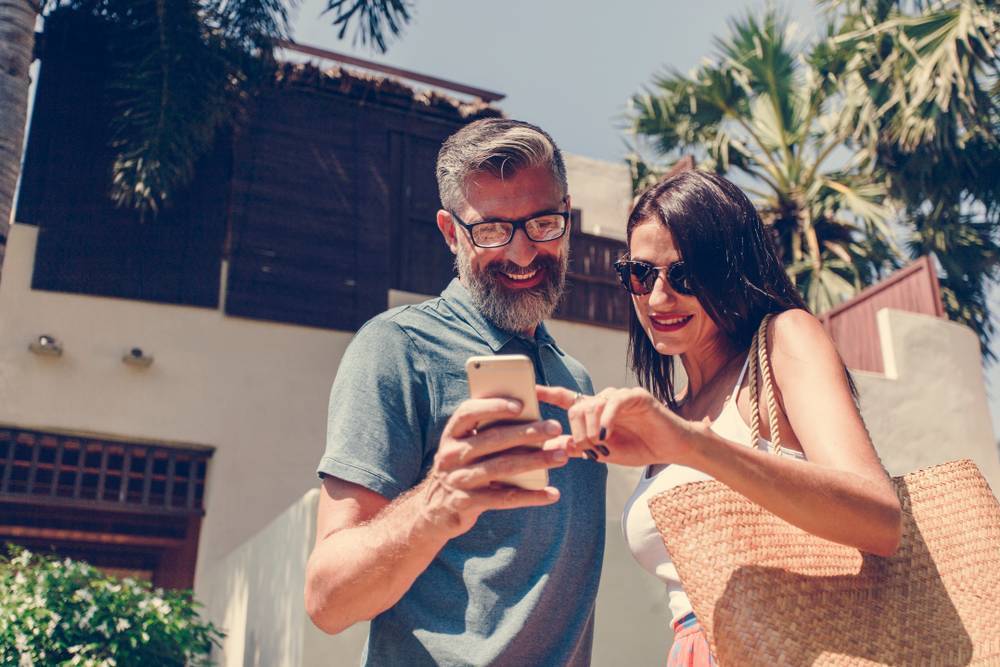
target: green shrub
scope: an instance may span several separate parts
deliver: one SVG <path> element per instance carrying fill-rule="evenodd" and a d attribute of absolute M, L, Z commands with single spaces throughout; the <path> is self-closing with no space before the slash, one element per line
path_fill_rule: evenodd
<path fill-rule="evenodd" d="M 209 654 L 212 644 L 218 644 L 224 635 L 210 623 L 200 618 L 189 592 L 154 589 L 146 582 L 111 577 L 83 562 L 44 557 L 13 546 L 8 557 L 0 557 L 0 665 L 16 667 L 63 665 L 142 667 L 210 665 Z"/>

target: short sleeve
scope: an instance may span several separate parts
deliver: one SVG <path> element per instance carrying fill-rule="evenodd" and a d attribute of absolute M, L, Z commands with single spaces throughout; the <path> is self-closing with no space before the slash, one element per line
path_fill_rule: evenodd
<path fill-rule="evenodd" d="M 429 416 L 429 394 L 424 369 L 411 339 L 401 327 L 390 319 L 380 318 L 371 321 L 359 330 L 345 352 L 332 387 L 329 401 L 326 449 L 317 470 L 320 476 L 332 476 L 366 487 L 390 500 L 419 483 L 425 451 L 425 437 Z"/>

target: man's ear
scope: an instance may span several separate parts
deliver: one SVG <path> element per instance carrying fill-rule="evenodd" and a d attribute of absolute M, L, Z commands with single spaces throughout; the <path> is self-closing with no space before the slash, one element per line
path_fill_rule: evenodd
<path fill-rule="evenodd" d="M 457 254 L 457 246 L 456 229 L 455 224 L 450 213 L 443 209 L 439 209 L 436 216 L 436 220 L 438 228 L 445 240 L 449 248 L 453 254 Z"/>
<path fill-rule="evenodd" d="M 566 194 L 565 200 L 566 210 L 570 212 L 570 217 L 567 221 L 567 236 L 571 235 L 570 233 L 572 230 L 572 204 L 570 194 Z"/>

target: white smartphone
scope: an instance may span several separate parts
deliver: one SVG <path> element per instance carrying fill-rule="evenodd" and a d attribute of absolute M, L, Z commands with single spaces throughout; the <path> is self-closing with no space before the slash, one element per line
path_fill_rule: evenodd
<path fill-rule="evenodd" d="M 521 402 L 523 409 L 519 415 L 511 419 L 483 421 L 479 427 L 494 423 L 520 423 L 540 420 L 540 411 L 535 390 L 535 379 L 534 368 L 530 358 L 524 355 L 495 355 L 493 356 L 473 356 L 466 361 L 466 370 L 471 398 L 512 398 Z M 531 490 L 540 490 L 548 485 L 548 473 L 546 469 L 541 469 L 518 474 L 498 481 Z M 540 445 L 525 445 L 532 448 Z"/>

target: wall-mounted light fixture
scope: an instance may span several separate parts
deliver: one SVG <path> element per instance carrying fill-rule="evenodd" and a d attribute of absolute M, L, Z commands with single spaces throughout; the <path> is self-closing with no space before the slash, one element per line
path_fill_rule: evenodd
<path fill-rule="evenodd" d="M 140 367 L 148 367 L 152 364 L 154 360 L 152 355 L 147 355 L 140 347 L 133 347 L 123 355 L 122 360 L 125 364 Z"/>
<path fill-rule="evenodd" d="M 31 342 L 28 346 L 30 351 L 36 354 L 47 356 L 60 357 L 63 352 L 62 343 L 52 335 L 42 334 L 36 340 Z"/>

